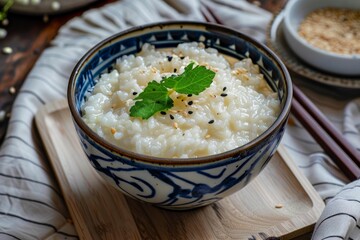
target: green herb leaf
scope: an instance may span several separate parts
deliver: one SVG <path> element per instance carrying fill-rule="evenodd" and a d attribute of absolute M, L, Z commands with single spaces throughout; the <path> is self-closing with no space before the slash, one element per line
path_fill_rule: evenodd
<path fill-rule="evenodd" d="M 215 72 L 207 69 L 206 67 L 197 65 L 193 69 L 194 62 L 191 62 L 186 68 L 185 66 L 185 71 L 181 74 L 177 76 L 171 76 L 163 80 L 162 79 L 162 83 L 165 87 L 170 88 L 174 90 L 179 93 L 186 94 L 193 94 L 197 95 L 203 91 L 211 85 L 212 81 L 215 76 Z"/>
<path fill-rule="evenodd" d="M 172 89 L 181 94 L 193 94 L 197 95 L 211 85 L 212 81 L 215 76 L 215 72 L 212 71 L 203 66 L 194 66 L 194 61 L 185 67 L 185 71 L 179 75 L 173 75 L 164 79 L 159 82 L 151 81 L 141 94 L 140 94 L 133 100 L 136 100 L 135 105 L 130 108 L 130 116 L 135 117 L 139 117 L 143 119 L 147 119 L 157 112 L 166 110 L 173 107 L 173 100 L 169 96 L 169 89 Z"/>
<path fill-rule="evenodd" d="M 143 119 L 147 119 L 157 112 L 167 110 L 173 106 L 173 100 L 169 96 L 168 89 L 156 81 L 151 81 L 148 85 L 143 92 L 138 95 L 134 100 L 138 100 L 135 104 L 130 110 L 130 116 L 135 117 L 140 117 Z"/>
<path fill-rule="evenodd" d="M 2 21 L 6 19 L 7 18 L 7 14 L 9 10 L 12 6 L 14 4 L 14 0 L 8 0 L 4 3 L 6 4 L 3 4 L 3 7 L 0 12 L 0 21 Z"/>

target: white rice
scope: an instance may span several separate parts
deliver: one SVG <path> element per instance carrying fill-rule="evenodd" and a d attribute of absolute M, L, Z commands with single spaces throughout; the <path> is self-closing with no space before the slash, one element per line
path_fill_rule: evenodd
<path fill-rule="evenodd" d="M 200 43 L 181 43 L 177 48 L 166 51 L 157 51 L 153 46 L 146 44 L 138 55 L 123 56 L 116 62 L 116 69 L 109 73 L 103 74 L 83 105 L 83 119 L 93 131 L 110 142 L 122 148 L 142 154 L 160 157 L 180 158 L 197 157 L 215 154 L 227 151 L 245 144 L 263 133 L 276 119 L 280 111 L 280 105 L 277 95 L 269 87 L 259 71 L 259 67 L 247 59 L 234 63 L 229 62 L 227 58 L 220 54 L 214 49 L 206 48 Z M 158 113 L 146 120 L 129 116 L 129 110 L 135 103 L 134 99 L 147 85 L 152 80 L 160 81 L 163 77 L 175 72 L 180 75 L 192 60 L 217 72 L 210 87 L 198 95 L 188 96 L 174 92 L 170 96 L 174 101 L 174 107 L 167 111 L 165 115 Z M 167 56 L 172 56 L 171 62 Z M 189 105 L 190 100 L 193 104 Z"/>

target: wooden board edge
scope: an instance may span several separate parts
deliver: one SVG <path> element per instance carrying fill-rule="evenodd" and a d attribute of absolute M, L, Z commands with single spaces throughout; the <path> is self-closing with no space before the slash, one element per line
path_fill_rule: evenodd
<path fill-rule="evenodd" d="M 316 223 L 323 211 L 325 207 L 325 203 L 320 196 L 316 191 L 310 182 L 306 177 L 296 165 L 294 161 L 291 158 L 288 152 L 284 146 L 280 144 L 277 150 L 281 156 L 288 167 L 298 180 L 302 187 L 310 198 L 313 204 L 311 210 L 303 214 L 305 214 L 309 216 L 313 216 L 313 224 L 308 225 L 303 228 L 296 231 L 296 236 L 297 236 L 311 232 L 314 228 Z M 295 233 L 293 232 L 283 236 L 281 239 L 291 239 L 295 237 Z"/>
<path fill-rule="evenodd" d="M 68 181 L 64 182 L 60 179 L 66 179 L 66 176 L 60 176 L 65 174 L 62 168 L 59 164 L 59 158 L 53 144 L 51 143 L 52 141 L 51 137 L 48 134 L 46 121 L 48 116 L 53 112 L 61 110 L 68 107 L 67 99 L 62 100 L 53 102 L 47 104 L 39 110 L 35 115 L 35 124 L 37 128 L 48 157 L 50 165 L 52 168 L 56 179 L 58 183 L 62 193 L 64 193 L 65 189 L 70 189 L 70 185 Z M 70 216 L 73 220 L 75 228 L 80 236 L 86 236 L 85 239 L 88 240 L 92 240 L 90 232 L 86 229 L 82 228 L 80 222 L 84 221 L 83 219 L 79 219 L 80 215 L 74 214 L 76 210 L 73 206 L 72 201 L 66 194 L 63 194 L 66 206 L 69 208 L 69 212 Z M 51 156 L 57 160 L 50 160 Z"/>

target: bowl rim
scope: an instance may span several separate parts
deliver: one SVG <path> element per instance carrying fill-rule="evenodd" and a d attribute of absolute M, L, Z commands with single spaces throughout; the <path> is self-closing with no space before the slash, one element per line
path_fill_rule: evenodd
<path fill-rule="evenodd" d="M 67 91 L 67 100 L 72 118 L 76 125 L 93 141 L 97 144 L 117 155 L 124 156 L 134 161 L 150 164 L 167 165 L 180 166 L 211 163 L 220 161 L 224 159 L 230 158 L 255 146 L 262 141 L 267 138 L 283 124 L 287 119 L 290 111 L 293 93 L 292 81 L 289 73 L 285 65 L 281 60 L 270 48 L 251 37 L 240 32 L 234 29 L 217 24 L 197 21 L 188 21 L 175 21 L 157 22 L 135 26 L 119 32 L 108 37 L 98 43 L 86 52 L 80 59 L 75 66 L 70 76 Z M 245 40 L 263 51 L 275 62 L 284 78 L 284 84 L 288 91 L 282 110 L 272 125 L 256 138 L 245 144 L 233 149 L 221 153 L 199 157 L 183 158 L 169 158 L 152 156 L 138 153 L 121 148 L 109 142 L 94 132 L 82 119 L 76 109 L 75 104 L 75 98 L 73 94 L 75 89 L 75 81 L 82 68 L 99 50 L 108 45 L 113 41 L 122 36 L 154 27 L 174 26 L 172 25 L 181 25 L 184 29 L 186 25 L 195 27 L 201 26 L 207 29 L 216 30 L 223 33 L 232 34 Z"/>
<path fill-rule="evenodd" d="M 338 59 L 339 61 L 358 60 L 360 61 L 360 54 L 342 54 L 324 50 L 320 48 L 314 46 L 298 34 L 298 32 L 294 29 L 297 27 L 290 23 L 291 19 L 291 11 L 295 11 L 294 8 L 297 4 L 305 4 L 306 0 L 290 0 L 286 5 L 284 9 L 284 25 L 286 30 L 287 28 L 288 33 L 291 34 L 292 38 L 299 42 L 302 45 L 307 48 L 311 51 L 323 57 L 330 57 L 334 59 L 332 60 Z M 320 3 L 325 3 L 325 2 L 329 3 L 331 1 L 328 1 L 324 0 L 324 1 Z M 308 13 L 315 10 L 320 8 L 318 7 L 313 9 Z M 328 7 L 332 7 L 331 3 Z M 310 1 L 314 1 L 312 0 L 307 0 Z"/>

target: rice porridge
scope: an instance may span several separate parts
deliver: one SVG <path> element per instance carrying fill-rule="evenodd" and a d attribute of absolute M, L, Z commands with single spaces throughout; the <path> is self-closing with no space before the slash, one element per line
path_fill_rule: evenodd
<path fill-rule="evenodd" d="M 260 135 L 275 121 L 280 111 L 280 104 L 277 94 L 273 92 L 267 84 L 257 65 L 253 64 L 250 59 L 234 62 L 220 54 L 214 49 L 206 48 L 200 43 L 184 43 L 173 49 L 159 51 L 149 44 L 145 44 L 141 52 L 136 55 L 124 56 L 117 60 L 115 69 L 109 73 L 102 74 L 92 92 L 88 94 L 82 108 L 83 119 L 92 130 L 111 143 L 125 149 L 142 154 L 160 157 L 180 158 L 197 157 L 215 154 L 227 151 L 245 144 Z M 152 80 L 159 82 L 164 78 L 176 74 L 182 74 L 184 70 L 191 62 L 204 66 L 216 73 L 210 86 L 198 95 L 192 94 L 186 95 L 170 91 L 169 95 L 173 101 L 173 107 L 166 111 L 161 111 L 146 119 L 129 116 L 130 109 L 135 103 L 135 99 Z"/>

